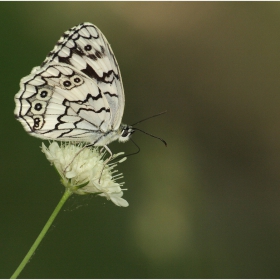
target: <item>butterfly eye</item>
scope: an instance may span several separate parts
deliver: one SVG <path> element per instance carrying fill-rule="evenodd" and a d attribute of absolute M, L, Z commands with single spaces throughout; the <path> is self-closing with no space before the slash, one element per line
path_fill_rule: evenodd
<path fill-rule="evenodd" d="M 52 92 L 50 89 L 43 88 L 39 89 L 39 90 L 36 96 L 36 99 L 40 100 L 45 101 L 49 100 L 51 98 Z"/>
<path fill-rule="evenodd" d="M 42 125 L 43 127 L 44 122 L 43 117 L 39 115 L 34 115 L 33 118 L 34 124 L 33 128 L 34 130 L 39 129 L 41 129 Z"/>
<path fill-rule="evenodd" d="M 80 76 L 76 75 L 74 75 L 74 76 L 70 78 L 70 80 L 75 86 L 79 86 L 79 85 L 83 84 L 83 80 Z"/>
<path fill-rule="evenodd" d="M 36 100 L 32 102 L 32 106 L 31 111 L 33 114 L 40 114 L 44 113 L 46 106 L 46 102 L 42 101 L 40 101 Z"/>
<path fill-rule="evenodd" d="M 127 130 L 124 130 L 121 135 L 123 137 L 125 137 L 129 134 Z"/>

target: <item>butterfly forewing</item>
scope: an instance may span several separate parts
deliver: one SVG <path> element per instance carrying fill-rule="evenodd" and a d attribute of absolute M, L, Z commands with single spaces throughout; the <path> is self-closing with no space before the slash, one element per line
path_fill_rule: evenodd
<path fill-rule="evenodd" d="M 66 31 L 57 44 L 44 61 L 42 65 L 54 62 L 69 64 L 84 73 L 91 78 L 97 81 L 97 84 L 102 90 L 112 107 L 112 122 L 113 128 L 118 128 L 121 122 L 123 113 L 125 100 L 121 76 L 118 64 L 111 48 L 105 37 L 97 27 L 90 23 L 83 23 L 72 28 L 68 31 Z"/>
<path fill-rule="evenodd" d="M 68 140 L 84 141 L 94 143 L 102 136 L 118 130 L 120 126 L 124 108 L 124 95 L 120 71 L 117 62 L 110 46 L 106 39 L 99 29 L 90 23 L 84 23 L 72 28 L 63 35 L 40 67 L 33 68 L 31 74 L 20 81 L 20 91 L 15 95 L 16 105 L 15 114 L 29 134 L 45 139 Z"/>

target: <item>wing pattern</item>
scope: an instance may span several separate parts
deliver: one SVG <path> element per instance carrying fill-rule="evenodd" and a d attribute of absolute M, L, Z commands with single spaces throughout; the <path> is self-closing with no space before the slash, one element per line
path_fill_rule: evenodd
<path fill-rule="evenodd" d="M 74 140 L 90 142 L 94 142 L 98 137 L 110 130 L 111 109 L 107 100 L 95 83 L 85 75 L 78 72 L 70 66 L 64 66 L 51 64 L 44 67 L 36 74 L 32 74 L 22 79 L 20 92 L 16 96 L 16 116 L 30 134 L 43 139 Z"/>
<path fill-rule="evenodd" d="M 124 108 L 124 94 L 120 71 L 117 62 L 110 46 L 106 39 L 99 29 L 90 23 L 83 23 L 72 28 L 64 33 L 54 48 L 47 57 L 41 66 L 33 68 L 32 73 L 20 81 L 20 90 L 15 97 L 16 106 L 15 115 L 23 125 L 26 131 L 37 137 L 45 139 L 68 140 L 84 141 L 94 143 L 102 136 L 118 130 L 120 126 Z"/>
<path fill-rule="evenodd" d="M 70 64 L 70 65 L 84 73 L 91 78 L 97 81 L 97 84 L 105 95 L 111 105 L 112 111 L 112 123 L 114 128 L 116 128 L 120 125 L 124 109 L 125 100 L 123 87 L 120 70 L 117 61 L 108 41 L 103 34 L 97 27 L 90 23 L 82 23 L 65 32 L 54 48 L 49 54 L 43 63 L 42 66 L 51 62 Z M 117 94 L 118 99 L 110 97 L 112 93 Z"/>

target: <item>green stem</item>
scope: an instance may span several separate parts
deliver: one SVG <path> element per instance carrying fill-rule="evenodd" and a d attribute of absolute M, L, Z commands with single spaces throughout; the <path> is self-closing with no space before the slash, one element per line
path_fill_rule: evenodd
<path fill-rule="evenodd" d="M 21 272 L 24 268 L 27 263 L 28 262 L 40 243 L 46 234 L 48 230 L 52 224 L 57 215 L 66 201 L 70 196 L 72 193 L 70 190 L 66 189 L 64 194 L 56 207 L 50 217 L 42 230 L 32 246 L 18 267 L 11 277 L 11 279 L 16 279 Z"/>

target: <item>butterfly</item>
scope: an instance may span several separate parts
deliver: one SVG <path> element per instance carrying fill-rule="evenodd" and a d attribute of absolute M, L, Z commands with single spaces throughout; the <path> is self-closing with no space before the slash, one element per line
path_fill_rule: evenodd
<path fill-rule="evenodd" d="M 132 127 L 121 123 L 125 104 L 125 99 L 120 70 L 117 61 L 109 44 L 102 32 L 93 24 L 86 22 L 73 27 L 64 33 L 42 64 L 32 69 L 31 74 L 21 79 L 19 92 L 15 96 L 16 107 L 14 113 L 16 118 L 20 121 L 24 128 L 30 135 L 43 139 L 86 142 L 94 146 L 103 146 L 108 150 L 107 145 L 111 142 L 117 140 L 125 143 L 135 131 Z"/>

